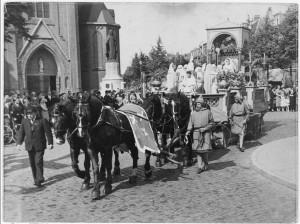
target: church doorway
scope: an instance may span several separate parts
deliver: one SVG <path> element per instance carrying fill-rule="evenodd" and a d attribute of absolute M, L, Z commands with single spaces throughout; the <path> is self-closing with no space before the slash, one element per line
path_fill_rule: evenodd
<path fill-rule="evenodd" d="M 48 91 L 57 90 L 57 70 L 58 72 L 57 64 L 53 55 L 45 47 L 41 47 L 30 57 L 27 63 L 26 70 L 26 83 L 27 89 L 29 93 L 33 92 L 33 91 L 38 93 L 42 92 L 47 93 Z"/>

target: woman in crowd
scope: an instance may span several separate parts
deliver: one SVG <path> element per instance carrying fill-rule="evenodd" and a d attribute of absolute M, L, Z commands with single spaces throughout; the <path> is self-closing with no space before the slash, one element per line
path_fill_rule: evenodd
<path fill-rule="evenodd" d="M 281 111 L 281 94 L 282 96 L 281 92 L 282 92 L 280 85 L 277 85 L 277 89 L 275 90 L 276 100 L 276 109 L 277 111 Z"/>
<path fill-rule="evenodd" d="M 290 99 L 290 111 L 296 111 L 296 94 L 294 89 L 292 88 L 290 91 L 289 95 Z"/>
<path fill-rule="evenodd" d="M 30 106 L 30 102 L 28 98 L 26 96 L 23 100 L 24 112 L 25 117 L 27 117 L 27 111 Z"/>
<path fill-rule="evenodd" d="M 49 121 L 49 112 L 47 107 L 46 104 L 47 101 L 44 95 L 41 95 L 40 104 L 41 112 L 40 110 L 41 114 L 41 117 L 47 119 L 45 120 Z"/>
<path fill-rule="evenodd" d="M 118 109 L 123 106 L 123 99 L 120 93 L 117 93 L 116 95 L 116 99 L 114 104 L 114 108 L 117 109 Z"/>
<path fill-rule="evenodd" d="M 284 89 L 282 89 L 281 92 L 281 99 L 280 97 L 281 101 L 280 103 L 281 105 L 281 111 L 287 111 L 288 105 L 289 107 L 287 100 L 286 94 Z"/>

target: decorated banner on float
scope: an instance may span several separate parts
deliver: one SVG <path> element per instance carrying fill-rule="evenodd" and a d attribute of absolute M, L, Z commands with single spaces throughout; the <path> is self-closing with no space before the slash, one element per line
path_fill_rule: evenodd
<path fill-rule="evenodd" d="M 154 135 L 150 122 L 146 113 L 144 109 L 141 107 L 137 105 L 131 104 L 127 104 L 118 109 L 118 112 L 126 116 L 128 119 L 132 128 L 136 144 L 138 150 L 144 153 L 145 153 L 145 149 L 146 150 L 153 152 L 158 153 L 160 152 L 154 136 Z"/>

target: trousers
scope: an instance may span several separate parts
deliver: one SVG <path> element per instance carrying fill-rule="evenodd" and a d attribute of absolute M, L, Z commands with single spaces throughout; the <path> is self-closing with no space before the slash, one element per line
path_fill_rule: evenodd
<path fill-rule="evenodd" d="M 43 160 L 44 150 L 38 151 L 34 148 L 32 150 L 28 151 L 30 165 L 31 167 L 33 178 L 35 183 L 41 183 L 43 180 L 44 182 L 43 169 Z"/>

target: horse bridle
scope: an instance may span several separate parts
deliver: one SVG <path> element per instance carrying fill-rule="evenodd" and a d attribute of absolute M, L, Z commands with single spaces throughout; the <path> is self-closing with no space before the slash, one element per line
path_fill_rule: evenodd
<path fill-rule="evenodd" d="M 56 104 L 55 107 L 53 110 L 53 115 L 51 115 L 51 123 L 56 124 L 54 123 L 58 122 L 58 118 L 56 117 L 63 116 L 63 112 L 61 112 L 58 110 L 58 106 Z M 67 133 L 67 129 L 61 129 L 57 130 L 54 130 L 54 132 L 55 134 L 61 132 L 66 131 Z M 55 119 L 55 122 L 53 122 L 53 119 Z"/>
<path fill-rule="evenodd" d="M 77 123 L 77 117 L 75 116 L 76 119 L 73 120 L 76 120 L 76 129 L 88 127 L 90 126 L 90 122 L 89 122 L 85 125 L 80 124 L 82 123 L 82 115 L 83 117 L 82 107 L 83 105 L 87 106 L 89 104 L 83 104 L 81 100 L 79 100 L 79 102 L 77 106 L 76 106 L 74 110 L 78 108 L 78 112 L 79 120 Z M 74 116 L 74 112 L 72 115 Z"/>

